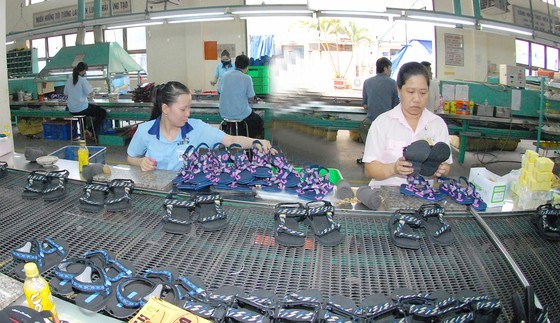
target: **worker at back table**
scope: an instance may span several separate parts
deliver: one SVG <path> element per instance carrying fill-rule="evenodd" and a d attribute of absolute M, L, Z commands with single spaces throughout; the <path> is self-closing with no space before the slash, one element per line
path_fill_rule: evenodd
<path fill-rule="evenodd" d="M 226 120 L 234 120 L 243 121 L 247 124 L 248 130 L 248 134 L 244 133 L 238 133 L 256 138 L 264 138 L 264 123 L 261 117 L 253 111 L 251 103 L 256 103 L 255 93 L 253 86 L 252 78 L 246 74 L 249 67 L 250 61 L 249 57 L 245 55 L 238 55 L 235 61 L 235 70 L 227 73 L 222 76 L 222 80 L 219 87 L 220 96 L 219 103 L 220 116 Z M 239 129 L 245 129 L 243 124 Z"/>

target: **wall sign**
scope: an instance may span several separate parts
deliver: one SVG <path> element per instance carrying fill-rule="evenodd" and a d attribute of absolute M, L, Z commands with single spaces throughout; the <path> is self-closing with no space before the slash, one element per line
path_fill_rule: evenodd
<path fill-rule="evenodd" d="M 555 28 L 560 22 L 560 21 L 557 17 L 549 16 L 548 14 L 535 11 L 533 11 L 534 22 L 535 30 L 536 30 L 558 34 L 560 33 L 560 31 Z M 526 8 L 516 6 L 512 6 L 513 8 L 513 18 L 514 24 L 520 26 L 528 28 L 532 28 L 531 15 L 531 10 Z M 552 30 L 550 29 L 552 24 Z"/>
<path fill-rule="evenodd" d="M 455 34 L 445 33 L 444 37 L 445 51 L 445 65 L 456 66 L 464 66 L 464 50 L 463 35 Z"/>
<path fill-rule="evenodd" d="M 77 21 L 78 15 L 78 6 L 76 5 L 39 12 L 33 14 L 33 25 L 35 28 Z M 121 1 L 113 1 L 113 14 L 116 15 L 120 14 L 131 13 L 132 0 L 123 0 Z M 93 1 L 86 3 L 85 16 L 88 20 L 94 18 L 94 8 Z M 101 5 L 102 9 L 102 17 L 109 17 L 109 10 L 110 0 L 103 0 Z"/>

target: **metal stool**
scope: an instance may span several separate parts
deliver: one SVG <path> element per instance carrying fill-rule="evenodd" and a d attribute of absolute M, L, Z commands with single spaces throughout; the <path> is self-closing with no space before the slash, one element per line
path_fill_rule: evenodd
<path fill-rule="evenodd" d="M 220 129 L 224 131 L 226 133 L 230 135 L 240 136 L 239 135 L 239 128 L 241 124 L 241 130 L 243 130 L 243 126 L 245 128 L 245 132 L 242 136 L 249 136 L 249 131 L 247 123 L 243 120 L 236 120 L 228 119 L 224 118 L 221 122 L 220 125 Z"/>
<path fill-rule="evenodd" d="M 70 120 L 70 128 L 71 142 L 79 141 L 80 139 L 82 140 L 86 140 L 86 128 L 85 126 L 86 120 L 89 120 L 93 135 L 95 144 L 97 144 L 97 140 L 94 127 L 93 118 L 85 115 L 73 115 L 72 117 L 66 118 L 64 119 L 66 120 Z M 77 121 L 77 125 L 78 129 L 80 132 L 80 136 L 81 138 L 77 140 L 73 137 L 73 133 L 74 121 Z"/>

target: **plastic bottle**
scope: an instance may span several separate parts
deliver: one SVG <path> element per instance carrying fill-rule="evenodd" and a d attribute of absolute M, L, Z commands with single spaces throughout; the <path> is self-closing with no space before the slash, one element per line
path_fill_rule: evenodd
<path fill-rule="evenodd" d="M 83 170 L 83 166 L 89 165 L 89 151 L 86 145 L 86 141 L 84 140 L 80 140 L 80 147 L 77 152 L 78 156 L 79 170 L 80 174 Z"/>
<path fill-rule="evenodd" d="M 10 137 L 11 135 L 11 128 L 10 124 L 6 124 L 5 123 L 4 128 L 3 134 L 7 136 L 5 137 Z"/>
<path fill-rule="evenodd" d="M 55 306 L 49 285 L 45 279 L 39 275 L 39 271 L 36 264 L 32 262 L 27 262 L 24 267 L 26 278 L 23 285 L 23 290 L 29 307 L 34 309 L 39 312 L 47 310 L 52 311 L 53 316 L 57 316 L 55 309 Z"/>

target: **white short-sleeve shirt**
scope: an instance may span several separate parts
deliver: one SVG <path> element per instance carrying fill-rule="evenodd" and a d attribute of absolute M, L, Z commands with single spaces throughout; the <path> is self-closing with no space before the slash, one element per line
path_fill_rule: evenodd
<path fill-rule="evenodd" d="M 383 163 L 393 163 L 399 158 L 403 156 L 403 148 L 415 141 L 423 139 L 428 141 L 432 145 L 438 142 L 444 142 L 449 145 L 449 137 L 448 128 L 444 120 L 440 117 L 425 109 L 414 132 L 407 122 L 402 111 L 402 105 L 400 104 L 392 109 L 382 114 L 374 120 L 369 129 L 366 141 L 364 154 L 362 159 L 364 163 L 376 161 Z M 406 182 L 406 176 L 396 175 L 380 181 L 372 179 L 369 185 L 374 187 L 385 186 L 397 186 Z M 453 162 L 451 155 L 446 162 L 450 164 Z"/>

